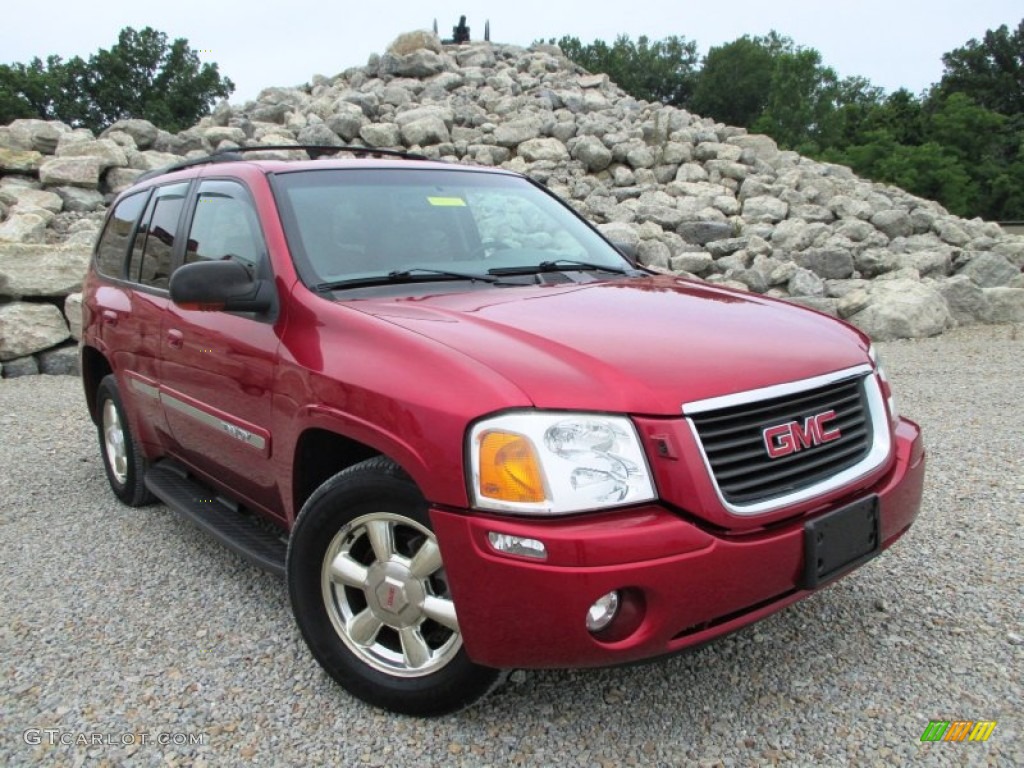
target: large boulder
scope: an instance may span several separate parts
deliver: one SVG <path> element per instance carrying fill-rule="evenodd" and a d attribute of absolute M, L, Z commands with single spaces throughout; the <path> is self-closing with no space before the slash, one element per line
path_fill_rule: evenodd
<path fill-rule="evenodd" d="M 67 185 L 95 189 L 99 187 L 100 177 L 104 162 L 101 158 L 91 156 L 87 157 L 63 157 L 50 159 L 43 163 L 39 171 L 40 181 L 49 186 L 58 186 Z"/>
<path fill-rule="evenodd" d="M 983 288 L 987 305 L 984 318 L 987 323 L 1024 323 L 1024 288 L 1006 287 Z"/>
<path fill-rule="evenodd" d="M 528 140 L 538 138 L 541 134 L 543 125 L 540 120 L 535 117 L 526 117 L 505 122 L 498 126 L 494 132 L 494 140 L 499 146 L 510 147 L 515 147 Z"/>
<path fill-rule="evenodd" d="M 64 210 L 75 212 L 88 212 L 95 211 L 101 208 L 105 201 L 104 195 L 99 190 L 67 186 L 53 188 L 54 192 L 61 198 Z"/>
<path fill-rule="evenodd" d="M 106 174 L 104 178 L 104 188 L 108 191 L 114 194 L 118 194 L 131 186 L 144 171 L 133 168 L 112 168 Z"/>
<path fill-rule="evenodd" d="M 13 149 L 0 147 L 0 173 L 20 173 L 25 174 L 38 172 L 44 158 L 43 154 L 35 150 Z"/>
<path fill-rule="evenodd" d="M 326 127 L 346 141 L 350 141 L 360 134 L 361 130 L 371 123 L 359 105 L 351 102 L 339 99 L 334 106 L 334 112 L 327 118 L 325 123 Z"/>
<path fill-rule="evenodd" d="M 875 213 L 870 220 L 872 225 L 891 239 L 898 237 L 907 237 L 913 234 L 914 228 L 909 214 L 903 210 L 895 209 L 887 209 Z"/>
<path fill-rule="evenodd" d="M 401 143 L 401 132 L 398 126 L 393 123 L 371 123 L 362 126 L 359 130 L 359 136 L 368 146 L 375 147 L 398 147 Z"/>
<path fill-rule="evenodd" d="M 851 277 L 854 271 L 854 258 L 848 250 L 836 248 L 822 248 L 818 249 L 811 249 L 795 255 L 793 260 L 796 264 L 810 270 L 820 277 L 827 279 L 845 279 Z"/>
<path fill-rule="evenodd" d="M 986 252 L 975 254 L 958 273 L 969 278 L 978 285 L 984 288 L 1007 286 L 1011 280 L 1020 274 L 1020 270 L 1013 265 L 1004 257 L 995 253 Z"/>
<path fill-rule="evenodd" d="M 422 50 L 427 50 L 441 55 L 444 51 L 441 42 L 436 34 L 426 30 L 416 30 L 401 34 L 388 45 L 386 52 L 398 56 L 404 56 Z"/>
<path fill-rule="evenodd" d="M 743 202 L 742 215 L 748 221 L 773 223 L 778 222 L 786 218 L 788 211 L 788 202 L 769 196 L 764 195 L 748 198 Z"/>
<path fill-rule="evenodd" d="M 568 151 L 562 142 L 554 138 L 536 138 L 524 142 L 518 146 L 517 151 L 519 156 L 529 163 L 542 161 L 563 162 L 569 159 Z"/>
<path fill-rule="evenodd" d="M 51 245 L 20 243 L 0 243 L 0 293 L 14 297 L 65 296 L 80 289 L 86 273 L 91 256 L 91 247 L 82 245 Z"/>
<path fill-rule="evenodd" d="M 979 286 L 966 275 L 957 275 L 938 284 L 937 289 L 945 300 L 953 319 L 960 325 L 965 325 L 985 321 L 988 315 L 988 303 L 983 289 Z"/>
<path fill-rule="evenodd" d="M 71 131 L 69 127 L 57 121 L 48 121 L 36 119 L 18 119 L 8 124 L 8 131 L 14 143 L 24 149 L 32 150 L 49 155 L 53 154 L 62 135 Z"/>
<path fill-rule="evenodd" d="M 61 141 L 56 150 L 56 157 L 93 157 L 99 159 L 101 172 L 112 167 L 127 167 L 128 161 L 124 149 L 111 139 L 94 140 Z"/>
<path fill-rule="evenodd" d="M 895 279 L 873 283 L 870 293 L 870 304 L 862 310 L 847 318 L 875 340 L 882 341 L 903 338 L 920 338 L 938 335 L 954 323 L 945 299 L 936 288 L 912 280 Z"/>
<path fill-rule="evenodd" d="M 400 130 L 403 141 L 407 146 L 425 146 L 439 144 L 450 140 L 450 134 L 443 120 L 437 116 L 427 116 L 401 125 Z"/>
<path fill-rule="evenodd" d="M 54 346 L 66 340 L 70 335 L 68 327 L 59 309 L 51 304 L 15 302 L 0 305 L 0 362 L 5 362 L 24 357 Z"/>
<path fill-rule="evenodd" d="M 703 245 L 715 241 L 733 237 L 736 231 L 736 226 L 732 222 L 709 221 L 691 221 L 680 224 L 675 231 L 687 242 L 698 245 Z"/>
<path fill-rule="evenodd" d="M 79 358 L 77 346 L 63 346 L 40 352 L 37 357 L 39 373 L 49 375 L 79 375 Z"/>
<path fill-rule="evenodd" d="M 0 224 L 0 244 L 7 243 L 41 243 L 45 240 L 46 220 L 41 214 L 31 212 L 13 215 Z"/>
<path fill-rule="evenodd" d="M 379 71 L 382 76 L 388 75 L 423 79 L 436 75 L 444 71 L 445 67 L 445 60 L 444 56 L 433 51 L 425 49 L 420 49 L 405 55 L 386 54 L 381 58 Z"/>
<path fill-rule="evenodd" d="M 183 158 L 178 155 L 172 153 L 153 150 L 149 150 L 136 153 L 130 158 L 129 164 L 129 168 L 143 172 L 161 169 L 175 164 L 182 161 Z M 116 173 L 117 169 L 112 169 L 110 173 Z"/>
<path fill-rule="evenodd" d="M 72 293 L 67 296 L 64 303 L 64 314 L 68 324 L 71 336 L 76 341 L 81 341 L 82 337 L 82 293 Z"/>
<path fill-rule="evenodd" d="M 116 122 L 107 129 L 102 135 L 106 136 L 113 132 L 122 132 L 130 136 L 139 150 L 146 150 L 151 148 L 156 141 L 159 133 L 158 129 L 150 121 L 139 119 L 123 119 Z"/>
<path fill-rule="evenodd" d="M 35 189 L 28 187 L 0 187 L 0 203 L 12 206 L 15 211 L 23 211 L 35 209 L 41 209 L 55 214 L 61 211 L 63 202 L 59 195 L 51 191 Z"/>
<path fill-rule="evenodd" d="M 32 375 L 37 375 L 39 371 L 38 361 L 31 354 L 26 356 L 10 360 L 0 365 L 0 373 L 5 378 L 17 378 Z"/>

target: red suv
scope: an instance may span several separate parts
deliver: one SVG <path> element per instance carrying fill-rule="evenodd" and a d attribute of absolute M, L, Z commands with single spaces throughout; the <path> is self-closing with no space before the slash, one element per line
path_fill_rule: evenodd
<path fill-rule="evenodd" d="M 545 188 L 518 174 L 363 149 L 348 159 L 257 160 L 241 151 L 194 160 L 140 180 L 111 206 L 84 290 L 82 362 L 84 386 L 111 488 L 129 506 L 159 499 L 251 560 L 285 576 L 297 623 L 314 656 L 343 687 L 368 702 L 404 713 L 439 714 L 465 706 L 490 690 L 508 668 L 607 666 L 678 651 L 740 628 L 790 604 L 877 555 L 908 529 L 919 509 L 925 464 L 919 428 L 895 412 L 888 382 L 866 336 L 847 324 L 789 304 L 644 270 Z"/>

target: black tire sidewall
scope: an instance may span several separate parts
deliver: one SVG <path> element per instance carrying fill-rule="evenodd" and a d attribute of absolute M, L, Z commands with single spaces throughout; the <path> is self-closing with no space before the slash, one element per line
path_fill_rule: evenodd
<path fill-rule="evenodd" d="M 291 534 L 287 564 L 288 589 L 295 617 L 304 638 L 316 659 L 333 678 L 354 695 L 374 705 L 405 714 L 424 716 L 440 715 L 463 708 L 488 692 L 499 675 L 500 671 L 472 664 L 463 647 L 447 665 L 432 674 L 415 678 L 405 678 L 386 674 L 369 666 L 354 655 L 338 636 L 330 619 L 322 596 L 321 569 L 328 546 L 342 527 L 363 515 L 384 512 L 401 515 L 431 530 L 427 505 L 415 485 L 390 462 L 372 459 L 335 475 L 316 491 L 303 507 Z"/>

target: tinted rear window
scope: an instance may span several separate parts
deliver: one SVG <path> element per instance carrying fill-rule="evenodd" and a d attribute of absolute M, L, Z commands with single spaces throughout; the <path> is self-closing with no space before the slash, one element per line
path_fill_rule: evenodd
<path fill-rule="evenodd" d="M 108 220 L 98 244 L 96 261 L 99 272 L 110 277 L 124 278 L 125 261 L 135 228 L 148 196 L 148 191 L 143 191 L 122 199 L 117 205 Z"/>

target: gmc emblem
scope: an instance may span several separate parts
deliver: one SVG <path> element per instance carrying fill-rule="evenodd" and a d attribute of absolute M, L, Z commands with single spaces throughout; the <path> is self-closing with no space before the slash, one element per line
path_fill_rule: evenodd
<path fill-rule="evenodd" d="M 826 424 L 836 417 L 834 409 L 805 418 L 802 427 L 798 421 L 794 421 L 770 427 L 763 430 L 763 441 L 769 457 L 774 459 L 789 455 L 811 447 L 839 439 L 842 435 L 838 428 L 828 429 Z"/>

